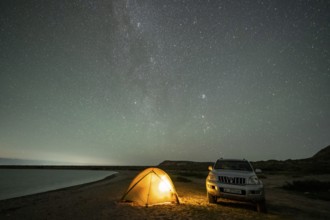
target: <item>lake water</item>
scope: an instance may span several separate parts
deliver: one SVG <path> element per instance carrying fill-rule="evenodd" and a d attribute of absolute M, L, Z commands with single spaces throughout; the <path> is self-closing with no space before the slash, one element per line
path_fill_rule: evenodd
<path fill-rule="evenodd" d="M 79 170 L 55 170 L 33 169 L 0 169 L 0 200 L 18 197 L 63 188 L 82 184 L 97 181 L 103 179 L 116 173 L 112 171 Z"/>

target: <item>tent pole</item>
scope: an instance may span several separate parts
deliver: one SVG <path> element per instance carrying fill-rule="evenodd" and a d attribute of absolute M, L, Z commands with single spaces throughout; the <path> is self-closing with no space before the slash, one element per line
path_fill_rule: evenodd
<path fill-rule="evenodd" d="M 148 175 L 151 171 L 149 172 L 141 178 L 130 188 L 128 190 L 122 197 L 121 200 L 124 200 L 125 197 L 134 187 Z"/>
<path fill-rule="evenodd" d="M 153 176 L 151 175 L 150 181 L 149 184 L 149 188 L 147 198 L 146 207 L 148 207 L 149 199 L 150 192 L 151 186 L 151 184 Z"/>

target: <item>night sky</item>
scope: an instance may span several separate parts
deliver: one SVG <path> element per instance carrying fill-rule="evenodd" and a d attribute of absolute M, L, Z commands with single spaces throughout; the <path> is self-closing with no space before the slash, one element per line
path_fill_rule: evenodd
<path fill-rule="evenodd" d="M 125 165 L 155 165 L 165 160 L 213 161 L 220 157 L 231 158 L 245 158 L 252 161 L 274 159 L 297 159 L 309 157 L 330 143 L 330 2 L 326 0 L 279 1 L 271 0 L 232 1 L 180 0 L 175 1 L 157 0 L 140 1 L 108 0 L 97 1 L 87 0 L 1 0 L 0 8 L 0 157 L 57 161 L 67 163 Z"/>

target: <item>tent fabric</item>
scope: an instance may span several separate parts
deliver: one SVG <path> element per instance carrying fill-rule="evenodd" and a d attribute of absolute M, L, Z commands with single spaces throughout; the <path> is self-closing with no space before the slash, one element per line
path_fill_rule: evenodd
<path fill-rule="evenodd" d="M 133 202 L 139 205 L 147 206 L 165 203 L 179 203 L 179 199 L 174 186 L 169 176 L 162 170 L 158 168 L 147 168 L 140 173 L 133 179 L 128 188 L 128 189 L 122 198 L 122 201 L 129 202 Z"/>

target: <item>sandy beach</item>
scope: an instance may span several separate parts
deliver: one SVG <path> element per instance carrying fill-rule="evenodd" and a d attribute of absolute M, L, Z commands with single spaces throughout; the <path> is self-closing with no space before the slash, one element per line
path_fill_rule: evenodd
<path fill-rule="evenodd" d="M 141 207 L 133 204 L 120 202 L 120 199 L 126 190 L 131 181 L 140 172 L 136 171 L 126 171 L 120 170 L 117 175 L 97 182 L 29 196 L 0 201 L 0 219 L 113 219 L 325 219 L 330 215 L 329 206 L 329 202 L 307 198 L 303 196 L 287 192 L 278 187 L 288 178 L 278 175 L 272 175 L 263 180 L 266 187 L 266 196 L 268 207 L 268 213 L 258 213 L 253 205 L 242 203 L 235 203 L 228 201 L 221 201 L 216 204 L 208 204 L 205 191 L 205 179 L 189 177 L 190 182 L 186 182 L 178 181 L 171 176 L 177 191 L 181 204 L 159 205 L 148 207 Z"/>

